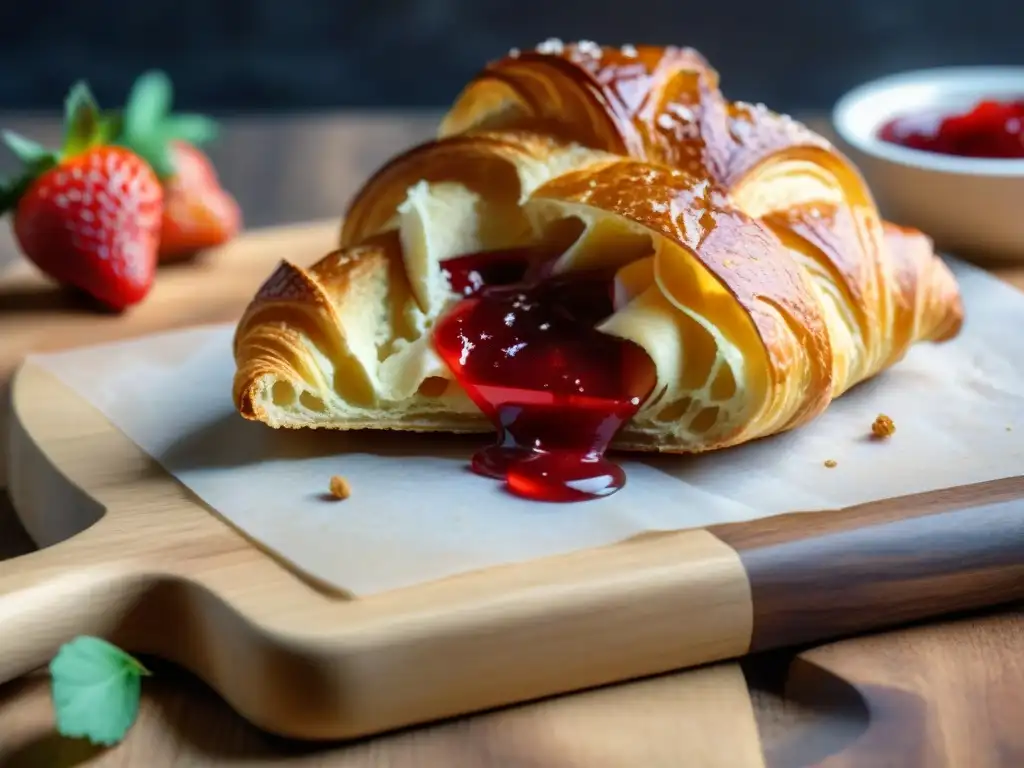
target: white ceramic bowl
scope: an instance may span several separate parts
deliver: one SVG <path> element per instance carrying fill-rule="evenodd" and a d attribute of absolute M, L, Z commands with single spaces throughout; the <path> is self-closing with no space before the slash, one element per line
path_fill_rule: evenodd
<path fill-rule="evenodd" d="M 889 76 L 863 85 L 846 94 L 834 107 L 833 126 L 841 146 L 862 171 L 884 216 L 891 221 L 918 228 L 934 238 L 939 248 L 979 260 L 1016 261 L 1024 263 L 1024 160 L 980 159 L 949 156 L 905 148 L 877 139 L 878 130 L 890 120 L 901 115 L 938 110 L 944 113 L 967 111 L 983 98 L 1001 99 L 1024 98 L 1024 67 L 969 67 L 928 69 Z"/>

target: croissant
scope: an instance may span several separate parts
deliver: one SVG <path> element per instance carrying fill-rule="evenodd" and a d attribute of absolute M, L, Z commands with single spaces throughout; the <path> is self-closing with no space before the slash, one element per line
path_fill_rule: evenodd
<path fill-rule="evenodd" d="M 696 50 L 670 47 L 605 47 L 549 41 L 531 52 L 513 52 L 488 66 L 466 86 L 444 118 L 437 138 L 393 158 L 361 187 L 344 218 L 338 248 L 307 269 L 283 260 L 246 309 L 236 329 L 234 396 L 240 414 L 271 426 L 499 433 L 499 444 L 473 463 L 483 473 L 506 477 L 510 466 L 530 465 L 531 479 L 561 473 L 584 479 L 605 472 L 617 488 L 622 479 L 602 456 L 605 448 L 690 453 L 728 447 L 805 425 L 851 387 L 899 361 L 915 341 L 945 341 L 958 333 L 964 312 L 955 280 L 924 234 L 883 222 L 864 180 L 849 161 L 818 134 L 762 106 L 724 100 L 718 75 Z"/>

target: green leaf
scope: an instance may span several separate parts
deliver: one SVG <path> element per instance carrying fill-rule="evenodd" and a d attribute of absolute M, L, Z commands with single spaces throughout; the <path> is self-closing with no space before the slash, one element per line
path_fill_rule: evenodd
<path fill-rule="evenodd" d="M 196 146 L 207 143 L 215 139 L 218 133 L 217 123 L 204 115 L 185 113 L 168 116 L 163 122 L 162 133 L 166 139 L 176 139 L 184 141 Z"/>
<path fill-rule="evenodd" d="M 38 143 L 11 131 L 4 130 L 2 134 L 3 142 L 22 163 L 29 166 L 55 159 L 55 153 L 49 149 Z"/>
<path fill-rule="evenodd" d="M 71 88 L 65 101 L 65 135 L 61 151 L 54 151 L 11 131 L 2 132 L 2 141 L 23 164 L 24 168 L 19 176 L 0 184 L 0 215 L 14 209 L 34 180 L 61 163 L 63 159 L 74 156 L 102 143 L 106 143 L 121 130 L 119 121 L 116 117 L 104 118 L 85 81 L 79 81 Z"/>
<path fill-rule="evenodd" d="M 158 178 L 165 179 L 172 177 L 176 171 L 170 146 L 157 135 L 151 135 L 147 137 L 141 137 L 133 141 L 127 141 L 122 145 L 134 152 L 151 166 Z"/>
<path fill-rule="evenodd" d="M 36 179 L 46 171 L 54 167 L 58 160 L 54 157 L 47 161 L 42 161 L 29 167 L 23 174 L 0 184 L 0 216 L 16 209 L 18 204 L 22 197 Z"/>
<path fill-rule="evenodd" d="M 138 713 L 142 677 L 151 673 L 133 657 L 106 641 L 95 637 L 81 636 L 62 646 L 50 665 L 51 688 L 58 730 L 64 736 L 74 738 L 86 738 L 94 744 L 109 746 L 121 741 L 135 721 Z"/>
<path fill-rule="evenodd" d="M 136 153 L 150 165 L 162 181 L 174 176 L 176 172 L 172 147 L 173 141 L 182 141 L 197 147 L 212 140 L 217 136 L 217 123 L 209 118 L 196 114 L 172 114 L 173 86 L 168 76 L 163 71 L 153 70 L 144 73 L 138 77 L 132 87 L 127 104 L 121 117 L 119 130 L 113 142 Z"/>
<path fill-rule="evenodd" d="M 104 145 L 115 143 L 123 131 L 124 119 L 122 113 L 111 111 L 105 111 L 101 116 L 100 120 L 99 135 L 99 144 Z"/>
<path fill-rule="evenodd" d="M 137 78 L 131 89 L 124 115 L 124 133 L 131 137 L 145 137 L 156 130 L 170 111 L 173 95 L 173 88 L 169 77 L 161 71 L 153 70 L 144 73 Z"/>
<path fill-rule="evenodd" d="M 0 214 L 5 214 L 9 211 L 15 208 L 20 197 L 20 186 L 18 178 L 13 180 L 5 180 L 0 186 Z"/>
<path fill-rule="evenodd" d="M 19 201 L 35 179 L 58 164 L 60 159 L 57 153 L 33 141 L 11 131 L 2 131 L 2 141 L 24 165 L 20 175 L 0 183 L 0 216 L 16 208 Z"/>
<path fill-rule="evenodd" d="M 62 157 L 74 156 L 99 143 L 100 135 L 100 112 L 97 104 L 85 82 L 80 80 L 71 89 L 65 101 L 65 136 L 62 151 Z"/>

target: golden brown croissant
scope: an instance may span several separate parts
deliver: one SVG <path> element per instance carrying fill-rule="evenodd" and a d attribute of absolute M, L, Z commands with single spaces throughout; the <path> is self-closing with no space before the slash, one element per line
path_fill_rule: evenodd
<path fill-rule="evenodd" d="M 963 310 L 954 278 L 924 235 L 883 223 L 860 175 L 840 153 L 801 124 L 763 108 L 724 100 L 713 68 L 694 50 L 671 48 L 610 48 L 550 41 L 534 51 L 512 54 L 486 68 L 466 87 L 442 122 L 439 138 L 395 157 L 360 189 L 344 221 L 339 249 L 306 270 L 285 260 L 260 290 L 237 326 L 234 395 L 240 414 L 276 427 L 378 428 L 438 431 L 488 431 L 497 423 L 507 442 L 547 448 L 578 427 L 574 408 L 595 408 L 609 418 L 600 426 L 620 449 L 690 453 L 725 447 L 797 427 L 821 413 L 833 398 L 899 360 L 914 341 L 950 339 L 960 328 Z M 512 287 L 479 289 L 507 264 L 517 264 Z M 542 408 L 529 430 L 511 426 L 525 406 Z M 541 334 L 545 324 L 559 334 L 559 344 Z"/>

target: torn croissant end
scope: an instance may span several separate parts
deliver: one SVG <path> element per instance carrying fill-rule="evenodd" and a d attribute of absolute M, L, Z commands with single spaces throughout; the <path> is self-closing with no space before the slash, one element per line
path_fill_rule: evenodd
<path fill-rule="evenodd" d="M 956 281 L 926 236 L 882 221 L 861 176 L 840 153 L 804 127 L 762 107 L 725 101 L 709 66 L 683 49 L 643 49 L 634 61 L 649 92 L 634 112 L 612 107 L 617 50 L 566 47 L 557 53 L 531 53 L 493 64 L 465 90 L 442 125 L 442 137 L 396 156 L 362 186 L 345 219 L 339 249 L 306 268 L 285 260 L 261 288 L 239 322 L 235 340 L 234 400 L 241 415 L 275 427 L 468 432 L 494 430 L 434 350 L 432 331 L 458 300 L 443 265 L 460 256 L 521 248 L 547 257 L 554 273 L 570 277 L 596 270 L 614 273 L 615 308 L 597 329 L 640 345 L 656 368 L 656 386 L 612 444 L 622 450 L 694 452 L 723 448 L 795 428 L 813 419 L 852 386 L 899 362 L 914 342 L 948 340 L 959 332 L 964 313 Z"/>
<path fill-rule="evenodd" d="M 422 330 L 422 317 L 411 294 L 400 260 L 401 250 L 395 236 L 372 239 L 368 245 L 333 252 L 307 270 L 283 261 L 262 287 L 241 318 L 234 339 L 235 360 L 234 401 L 242 416 L 279 428 L 388 429 L 434 431 L 448 427 L 455 432 L 488 431 L 489 424 L 465 397 L 444 397 L 452 387 L 438 360 L 432 363 L 426 336 L 413 346 L 407 338 Z M 381 401 L 384 389 L 405 394 L 390 403 Z M 460 408 L 465 415 L 451 418 L 450 407 Z M 454 399 L 456 406 L 444 405 Z"/>

